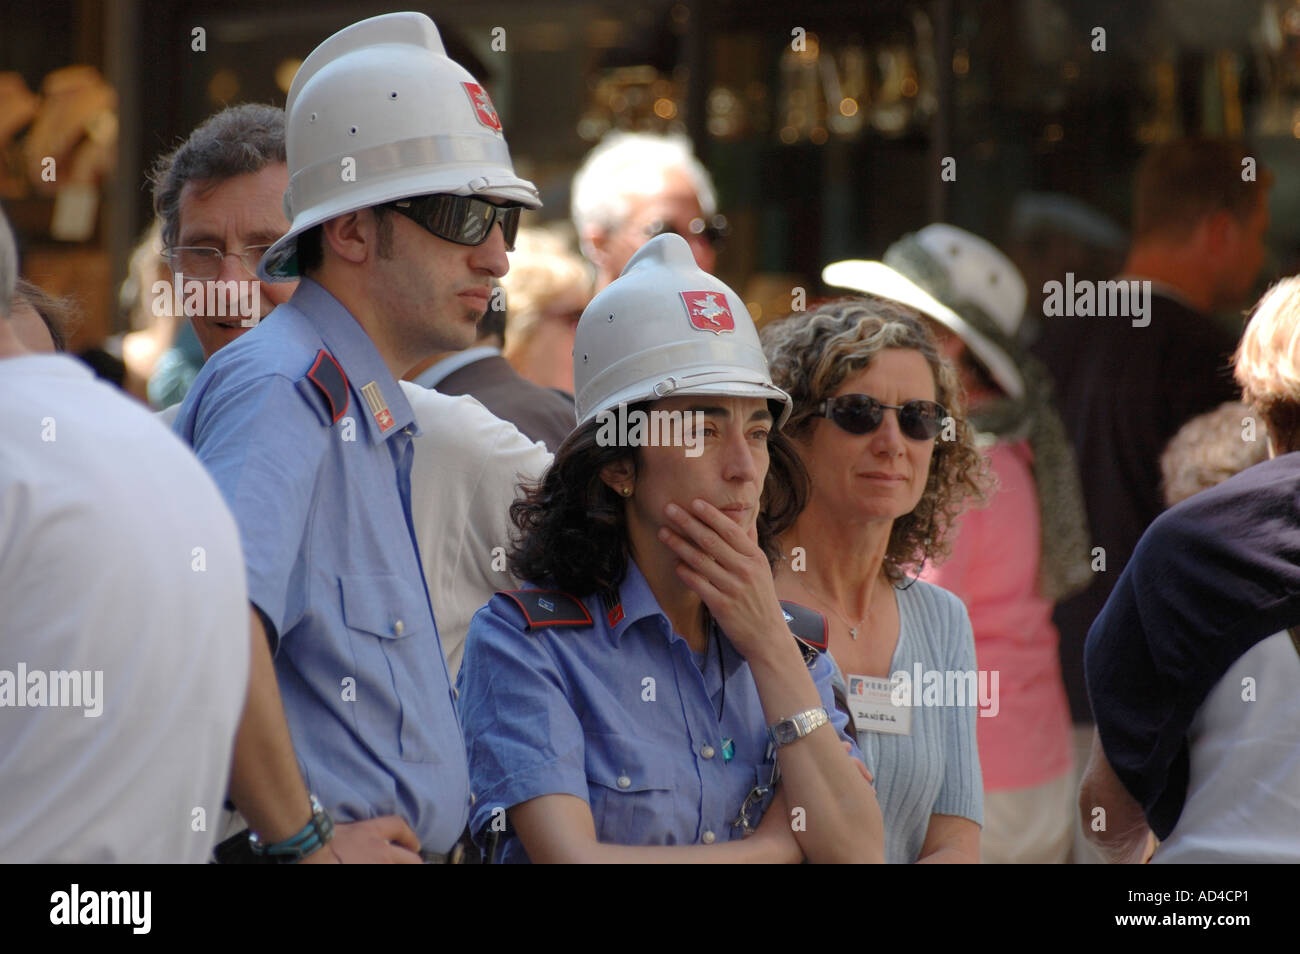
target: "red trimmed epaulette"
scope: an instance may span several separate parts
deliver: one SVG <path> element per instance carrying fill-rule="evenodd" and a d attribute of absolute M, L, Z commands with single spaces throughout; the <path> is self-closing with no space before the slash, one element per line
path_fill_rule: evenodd
<path fill-rule="evenodd" d="M 336 360 L 328 351 L 321 349 L 306 376 L 319 390 L 327 402 L 332 424 L 338 422 L 347 411 L 350 399 L 348 381 L 344 372 Z"/>
<path fill-rule="evenodd" d="M 515 590 L 511 591 L 498 591 L 498 595 L 508 597 L 517 605 L 525 617 L 528 630 L 560 626 L 575 627 L 589 627 L 594 625 L 593 618 L 582 601 L 571 595 L 559 590 Z"/>

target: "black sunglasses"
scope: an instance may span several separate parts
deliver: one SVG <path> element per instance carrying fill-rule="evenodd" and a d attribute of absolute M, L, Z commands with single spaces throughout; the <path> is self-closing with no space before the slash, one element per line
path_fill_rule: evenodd
<path fill-rule="evenodd" d="M 652 238 L 665 233 L 679 234 L 688 239 L 693 236 L 703 236 L 710 245 L 719 246 L 729 235 L 729 225 L 725 216 L 718 214 L 706 219 L 698 217 L 693 218 L 688 226 L 689 235 L 684 235 L 669 223 L 659 220 L 650 223 L 645 230 L 646 238 Z"/>
<path fill-rule="evenodd" d="M 479 198 L 440 194 L 395 201 L 388 206 L 438 237 L 457 244 L 476 247 L 486 241 L 494 224 L 501 223 L 506 249 L 513 252 L 522 207 L 515 205 L 503 207 Z"/>
<path fill-rule="evenodd" d="M 832 420 L 839 427 L 847 432 L 858 435 L 871 433 L 881 425 L 886 408 L 898 411 L 899 426 L 904 435 L 916 441 L 931 440 L 938 435 L 949 412 L 942 406 L 932 401 L 912 400 L 900 406 L 885 404 L 866 394 L 845 394 L 825 400 L 817 408 L 818 414 Z"/>

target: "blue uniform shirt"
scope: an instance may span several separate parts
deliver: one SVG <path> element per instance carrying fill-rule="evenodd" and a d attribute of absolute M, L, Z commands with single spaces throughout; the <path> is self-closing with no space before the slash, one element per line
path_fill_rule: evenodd
<path fill-rule="evenodd" d="M 750 790 L 771 778 L 766 721 L 749 667 L 724 635 L 711 642 L 702 672 L 687 642 L 672 629 L 635 562 L 630 561 L 620 590 L 621 610 L 607 611 L 598 596 L 582 600 L 596 625 L 526 630 L 523 613 L 510 598 L 498 595 L 473 618 L 458 680 L 459 702 L 469 748 L 471 781 L 477 796 L 470 827 L 481 842 L 485 827 L 504 824 L 504 810 L 544 794 L 571 794 L 590 803 L 599 842 L 630 845 L 662 845 L 706 843 L 743 837 L 743 828 L 732 824 Z M 831 684 L 834 662 L 822 654 L 811 671 L 837 733 L 845 740 L 846 716 L 834 707 Z M 502 841 L 502 862 L 529 860 L 514 833 Z M 755 827 L 770 799 L 769 794 L 749 817 Z M 724 759 L 724 739 L 733 740 L 734 758 Z M 718 717 L 725 671 L 726 693 L 721 723 Z"/>
<path fill-rule="evenodd" d="M 426 850 L 446 852 L 464 829 L 470 801 L 465 749 L 411 523 L 410 480 L 413 436 L 419 433 L 412 410 L 368 336 L 343 306 L 321 286 L 305 278 L 290 302 L 212 357 L 194 383 L 174 426 L 209 470 L 238 521 L 247 565 L 249 597 L 275 628 L 275 667 L 293 742 L 306 783 L 337 820 L 347 822 L 393 813 L 406 819 Z M 322 348 L 331 353 L 347 376 L 346 407 L 332 411 L 323 393 L 306 377 Z"/>

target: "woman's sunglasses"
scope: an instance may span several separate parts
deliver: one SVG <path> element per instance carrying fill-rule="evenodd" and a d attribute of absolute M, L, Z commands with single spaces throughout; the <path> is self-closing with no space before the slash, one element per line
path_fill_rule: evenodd
<path fill-rule="evenodd" d="M 916 441 L 932 440 L 938 435 L 949 412 L 941 405 L 932 401 L 912 400 L 900 406 L 885 404 L 866 394 L 847 394 L 825 400 L 818 406 L 817 413 L 831 420 L 844 431 L 858 435 L 871 433 L 881 425 L 886 408 L 898 411 L 899 426 L 904 435 Z"/>
<path fill-rule="evenodd" d="M 392 202 L 389 207 L 410 219 L 437 237 L 465 246 L 478 246 L 486 241 L 494 224 L 500 220 L 507 250 L 513 252 L 521 211 L 519 206 L 502 207 L 479 198 L 441 194 L 436 194 Z"/>

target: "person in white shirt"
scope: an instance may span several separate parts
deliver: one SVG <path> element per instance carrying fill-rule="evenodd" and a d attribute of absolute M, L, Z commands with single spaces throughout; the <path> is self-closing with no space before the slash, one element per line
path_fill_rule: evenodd
<path fill-rule="evenodd" d="M 47 344 L 19 334 L 9 315 L 16 269 L 12 233 L 0 214 L 0 608 L 0 862 L 203 862 L 212 849 L 248 680 L 249 650 L 244 565 L 236 526 L 217 489 L 193 455 L 144 409 Z"/>
<path fill-rule="evenodd" d="M 423 434 L 413 442 L 412 511 L 427 586 L 450 676 L 454 680 L 460 667 L 471 617 L 499 590 L 515 589 L 520 585 L 505 567 L 511 540 L 510 506 L 518 497 L 518 483 L 537 481 L 553 459 L 542 443 L 529 441 L 513 424 L 497 417 L 472 396 L 449 396 L 406 380 L 400 383 Z"/>

